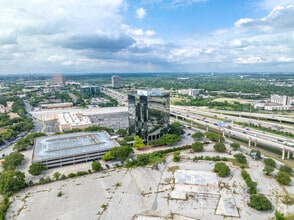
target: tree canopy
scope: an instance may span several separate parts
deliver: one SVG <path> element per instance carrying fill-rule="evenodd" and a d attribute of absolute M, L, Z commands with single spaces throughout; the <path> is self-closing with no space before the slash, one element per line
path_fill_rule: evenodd
<path fill-rule="evenodd" d="M 25 178 L 25 174 L 19 171 L 8 171 L 0 173 L 0 193 L 3 195 L 13 193 L 18 191 L 22 189 L 26 186 Z"/>
<path fill-rule="evenodd" d="M 34 162 L 36 163 L 32 163 L 29 168 L 28 172 L 32 175 L 37 176 L 35 175 L 40 175 L 46 168 L 42 162 Z"/>
<path fill-rule="evenodd" d="M 4 157 L 4 161 L 2 165 L 5 171 L 6 170 L 14 170 L 16 167 L 17 166 L 21 164 L 24 159 L 24 155 L 18 152 L 13 152 L 8 155 Z"/>

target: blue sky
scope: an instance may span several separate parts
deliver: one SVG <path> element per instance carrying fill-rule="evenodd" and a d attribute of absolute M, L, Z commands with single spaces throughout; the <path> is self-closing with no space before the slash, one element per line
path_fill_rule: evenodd
<path fill-rule="evenodd" d="M 80 73 L 121 72 L 270 72 L 293 72 L 294 68 L 294 0 L 121 0 L 93 0 L 89 1 L 79 0 L 0 0 L 0 73 Z"/>

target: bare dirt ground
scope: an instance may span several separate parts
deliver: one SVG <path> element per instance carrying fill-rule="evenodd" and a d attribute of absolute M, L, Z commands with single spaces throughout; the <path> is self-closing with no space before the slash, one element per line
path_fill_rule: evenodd
<path fill-rule="evenodd" d="M 11 205 L 7 213 L 7 219 L 26 219 L 30 220 L 49 219 L 68 219 L 72 220 L 87 219 L 135 219 L 139 220 L 154 219 L 250 219 L 269 219 L 274 216 L 274 211 L 260 212 L 248 207 L 249 196 L 245 183 L 240 174 L 241 169 L 227 162 L 231 170 L 231 176 L 224 178 L 217 177 L 213 171 L 214 161 L 203 161 L 193 162 L 192 157 L 201 155 L 233 157 L 226 153 L 220 155 L 212 150 L 212 146 L 207 146 L 202 153 L 181 152 L 181 161 L 177 163 L 172 161 L 172 156 L 168 157 L 165 163 L 161 164 L 155 169 L 148 167 L 142 167 L 129 169 L 123 168 L 110 169 L 102 172 L 90 174 L 86 176 L 57 181 L 47 184 L 27 188 L 13 196 Z M 250 166 L 247 170 L 253 180 L 258 183 L 258 191 L 265 194 L 269 198 L 276 209 L 286 214 L 294 213 L 294 206 L 284 205 L 281 201 L 283 195 L 287 192 L 294 195 L 293 180 L 291 185 L 283 188 L 271 177 L 265 176 L 262 171 L 264 166 L 262 161 L 255 161 L 247 157 Z M 53 173 L 65 169 L 63 173 L 71 172 L 71 166 L 67 168 L 60 168 L 47 171 L 45 175 L 52 177 Z M 81 169 L 85 164 L 81 165 Z"/>

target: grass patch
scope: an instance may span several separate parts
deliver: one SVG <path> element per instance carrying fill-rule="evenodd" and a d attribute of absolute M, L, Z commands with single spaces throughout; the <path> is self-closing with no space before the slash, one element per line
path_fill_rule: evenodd
<path fill-rule="evenodd" d="M 180 166 L 170 166 L 169 168 L 168 166 L 168 171 L 173 173 L 180 168 L 178 167 Z"/>
<path fill-rule="evenodd" d="M 237 166 L 243 169 L 244 168 L 249 168 L 248 164 L 240 163 L 234 158 L 228 158 L 229 163 L 230 162 L 235 166 Z"/>

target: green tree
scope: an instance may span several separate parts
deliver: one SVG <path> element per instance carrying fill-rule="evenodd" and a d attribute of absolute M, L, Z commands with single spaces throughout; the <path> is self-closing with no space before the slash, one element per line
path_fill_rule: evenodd
<path fill-rule="evenodd" d="M 291 176 L 287 173 L 280 171 L 276 174 L 276 176 L 275 177 L 278 182 L 283 185 L 289 185 L 291 182 Z"/>
<path fill-rule="evenodd" d="M 270 201 L 268 199 L 264 194 L 254 194 L 250 196 L 250 201 L 247 205 L 257 210 L 262 211 L 270 210 L 272 209 L 272 205 Z"/>
<path fill-rule="evenodd" d="M 196 142 L 191 145 L 191 149 L 195 152 L 202 152 L 203 150 L 203 143 L 197 142 Z"/>
<path fill-rule="evenodd" d="M 102 166 L 100 162 L 98 161 L 93 161 L 91 165 L 92 169 L 95 171 L 101 171 L 102 170 Z"/>
<path fill-rule="evenodd" d="M 107 152 L 103 155 L 101 159 L 105 161 L 109 161 L 115 158 L 112 156 L 111 151 L 109 151 Z"/>
<path fill-rule="evenodd" d="M 271 174 L 274 170 L 274 168 L 270 166 L 266 165 L 265 166 L 263 170 L 264 171 L 266 175 L 271 175 Z"/>
<path fill-rule="evenodd" d="M 5 157 L 4 158 L 3 166 L 4 170 L 14 170 L 16 167 L 17 166 L 21 164 L 24 159 L 24 155 L 18 152 L 13 152 L 11 153 Z"/>
<path fill-rule="evenodd" d="M 127 158 L 133 151 L 133 149 L 129 146 L 119 146 L 121 147 L 116 147 L 112 148 L 110 152 L 111 152 L 111 156 L 114 158 L 118 159 L 119 160 L 123 160 Z"/>
<path fill-rule="evenodd" d="M 144 147 L 145 145 L 143 141 L 139 136 L 135 136 L 133 145 L 136 149 L 140 149 Z"/>
<path fill-rule="evenodd" d="M 46 168 L 42 162 L 34 162 L 36 163 L 32 163 L 29 168 L 28 172 L 32 175 L 37 176 L 35 175 L 40 175 Z"/>
<path fill-rule="evenodd" d="M 278 211 L 276 211 L 275 214 L 275 220 L 285 220 L 284 214 Z"/>
<path fill-rule="evenodd" d="M 128 132 L 127 133 L 127 129 L 121 129 L 123 128 L 119 129 L 116 131 L 117 136 L 118 135 L 124 137 L 126 136 Z"/>
<path fill-rule="evenodd" d="M 197 140 L 198 140 L 204 137 L 204 134 L 201 132 L 197 132 L 193 134 L 192 137 Z"/>
<path fill-rule="evenodd" d="M 134 139 L 134 137 L 130 135 L 129 136 L 125 136 L 124 139 L 124 140 L 128 142 L 129 141 L 133 141 Z"/>
<path fill-rule="evenodd" d="M 213 145 L 215 146 L 214 147 L 215 151 L 220 152 L 225 152 L 226 150 L 226 148 L 224 144 L 222 143 L 217 143 Z"/>
<path fill-rule="evenodd" d="M 26 186 L 25 178 L 25 174 L 19 171 L 8 171 L 0 173 L 0 192 L 2 195 L 9 194 L 16 192 L 22 189 Z"/>
<path fill-rule="evenodd" d="M 279 170 L 283 172 L 288 173 L 290 176 L 292 174 L 293 170 L 292 168 L 286 165 L 281 165 L 283 166 L 280 166 Z"/>
<path fill-rule="evenodd" d="M 230 169 L 225 163 L 221 162 L 217 163 L 216 163 L 214 167 L 214 171 L 219 174 L 217 175 L 221 177 L 226 177 L 230 175 Z"/>
<path fill-rule="evenodd" d="M 235 154 L 234 156 L 238 162 L 243 164 L 247 164 L 247 162 L 246 157 L 241 153 L 237 153 L 239 154 Z"/>
<path fill-rule="evenodd" d="M 264 160 L 264 164 L 268 166 L 270 166 L 274 168 L 276 167 L 276 162 L 271 158 L 265 158 Z"/>
<path fill-rule="evenodd" d="M 230 144 L 230 147 L 235 151 L 239 149 L 240 148 L 240 144 L 235 142 L 234 142 Z"/>

